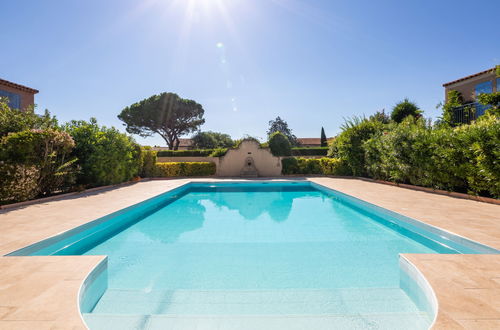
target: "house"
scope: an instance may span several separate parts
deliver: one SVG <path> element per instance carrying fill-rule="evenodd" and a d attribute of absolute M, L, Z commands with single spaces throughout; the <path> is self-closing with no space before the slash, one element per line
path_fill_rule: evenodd
<path fill-rule="evenodd" d="M 20 110 L 24 111 L 28 109 L 34 105 L 34 95 L 40 91 L 18 84 L 2 79 L 0 79 L 0 97 L 7 97 L 9 100 L 9 107 Z"/>
<path fill-rule="evenodd" d="M 497 74 L 497 68 L 495 67 L 443 84 L 445 91 L 445 101 L 448 102 L 448 93 L 451 91 L 458 91 L 461 95 L 464 102 L 464 106 L 456 108 L 454 115 L 458 122 L 466 122 L 476 118 L 484 113 L 488 106 L 477 103 L 477 95 L 484 93 L 491 93 L 500 91 L 500 78 Z M 464 119 L 464 112 L 467 106 L 475 109 L 473 118 Z"/>
<path fill-rule="evenodd" d="M 179 143 L 178 150 L 190 150 L 194 149 L 192 139 L 186 138 L 179 138 Z M 152 149 L 158 151 L 169 150 L 169 148 L 167 147 L 154 146 Z"/>
<path fill-rule="evenodd" d="M 297 138 L 298 143 L 299 141 L 300 147 L 321 147 L 321 139 L 319 138 Z M 327 143 L 331 142 L 334 139 L 332 138 L 327 138 Z"/>

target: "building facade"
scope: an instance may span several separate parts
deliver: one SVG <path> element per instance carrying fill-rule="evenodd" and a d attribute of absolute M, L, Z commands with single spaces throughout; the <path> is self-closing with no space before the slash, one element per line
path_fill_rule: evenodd
<path fill-rule="evenodd" d="M 490 69 L 471 75 L 459 79 L 443 84 L 445 91 L 445 98 L 447 101 L 448 93 L 449 91 L 454 90 L 460 92 L 465 102 L 468 103 L 476 101 L 477 96 L 482 93 L 491 93 L 500 91 L 500 77 L 497 77 L 496 68 L 490 68 Z"/>
<path fill-rule="evenodd" d="M 461 95 L 463 99 L 464 105 L 454 109 L 453 117 L 454 122 L 463 123 L 468 123 L 485 113 L 489 106 L 478 103 L 477 100 L 478 95 L 485 93 L 488 94 L 500 91 L 500 79 L 496 67 L 495 67 L 443 84 L 445 91 L 445 101 L 448 102 L 448 95 L 450 91 L 458 91 Z"/>
<path fill-rule="evenodd" d="M 39 91 L 35 89 L 11 82 L 6 80 L 0 79 L 0 97 L 7 97 L 9 101 L 9 107 L 14 109 L 18 109 L 24 111 L 31 108 L 34 104 L 34 95 L 38 93 Z"/>

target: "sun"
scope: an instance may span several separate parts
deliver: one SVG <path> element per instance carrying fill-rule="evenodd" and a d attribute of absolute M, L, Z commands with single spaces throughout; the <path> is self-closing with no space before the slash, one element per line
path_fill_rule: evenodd
<path fill-rule="evenodd" d="M 183 4 L 188 10 L 188 11 L 205 12 L 203 13 L 208 14 L 216 10 L 223 10 L 226 6 L 226 2 L 229 0 L 180 0 Z"/>

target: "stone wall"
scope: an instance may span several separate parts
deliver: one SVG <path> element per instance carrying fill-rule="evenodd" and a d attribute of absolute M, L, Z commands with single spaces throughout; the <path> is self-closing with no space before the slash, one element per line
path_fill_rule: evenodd
<path fill-rule="evenodd" d="M 281 176 L 281 161 L 279 157 L 273 156 L 268 148 L 261 148 L 258 142 L 251 140 L 244 140 L 237 149 L 230 149 L 225 156 L 220 157 L 218 166 L 217 167 L 217 176 L 230 177 L 240 176 L 244 170 L 247 163 L 247 159 L 251 158 L 253 162 L 252 166 L 254 166 L 258 176 L 267 177 Z"/>
<path fill-rule="evenodd" d="M 171 162 L 214 162 L 217 168 L 216 176 L 228 177 L 251 176 L 281 176 L 281 159 L 272 155 L 269 148 L 261 148 L 258 142 L 251 140 L 244 140 L 237 149 L 229 149 L 226 155 L 221 157 L 158 157 L 158 163 Z M 251 164 L 249 167 L 249 161 Z"/>
<path fill-rule="evenodd" d="M 281 176 L 282 167 L 280 157 L 273 156 L 268 148 L 261 148 L 258 142 L 251 140 L 244 140 L 237 149 L 229 149 L 225 156 L 219 157 L 158 157 L 157 162 L 212 162 L 216 164 L 216 176 L 225 177 L 237 177 L 245 175 L 250 176 L 253 169 L 256 173 L 252 176 L 269 177 Z M 249 161 L 252 163 L 251 166 L 247 166 Z"/>

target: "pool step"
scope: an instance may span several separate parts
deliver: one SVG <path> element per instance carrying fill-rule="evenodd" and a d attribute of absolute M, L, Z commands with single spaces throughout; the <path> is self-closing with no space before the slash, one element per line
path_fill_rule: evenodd
<path fill-rule="evenodd" d="M 146 315 L 94 314 L 84 314 L 84 319 L 88 327 L 92 330 L 112 330 L 116 329 L 125 330 L 139 329 L 150 330 L 168 330 L 172 329 L 179 330 L 216 330 L 282 330 L 330 330 L 381 329 L 389 330 L 394 329 L 426 329 L 430 323 L 425 313 L 390 313 L 343 315 L 303 315 L 299 316 L 293 315 L 283 315 L 279 316 L 271 315 L 238 316 L 228 315 L 208 316 L 162 315 Z"/>
<path fill-rule="evenodd" d="M 370 288 L 368 289 L 293 289 L 271 290 L 211 290 L 207 291 L 189 290 L 156 290 L 148 292 L 143 290 L 123 290 L 111 289 L 107 290 L 94 309 L 92 313 L 129 314 L 195 315 L 319 315 L 323 314 L 332 315 L 344 315 L 353 311 L 357 313 L 418 312 L 417 308 L 401 289 L 394 288 Z"/>

